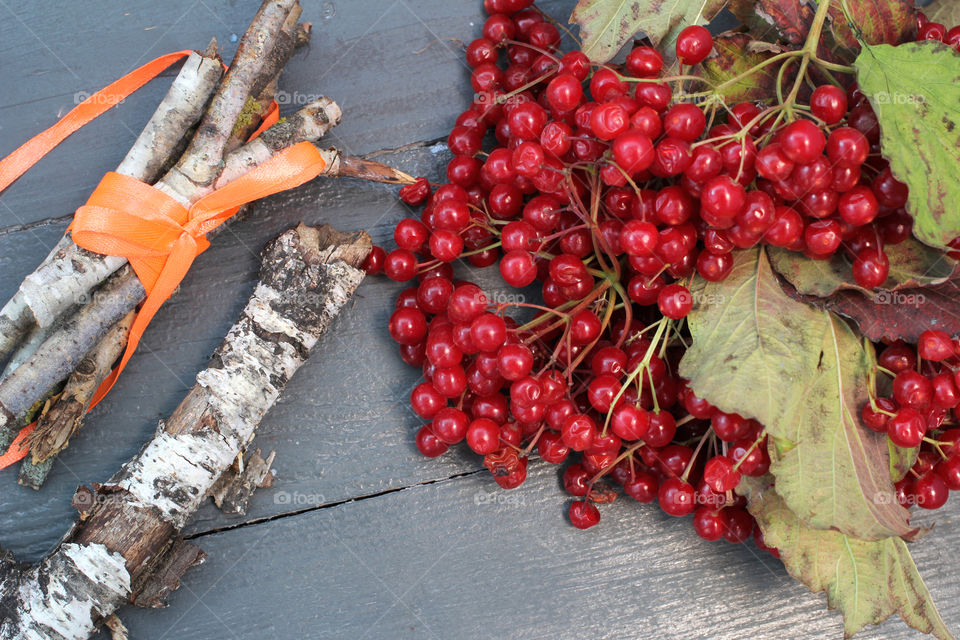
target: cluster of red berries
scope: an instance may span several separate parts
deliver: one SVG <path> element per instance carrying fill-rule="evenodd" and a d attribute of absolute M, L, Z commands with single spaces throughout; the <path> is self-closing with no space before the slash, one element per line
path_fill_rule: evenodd
<path fill-rule="evenodd" d="M 960 490 L 960 449 L 954 446 L 960 438 L 960 429 L 944 429 L 944 423 L 960 416 L 960 344 L 943 331 L 926 330 L 921 335 L 916 349 L 902 342 L 893 343 L 882 350 L 877 359 L 880 371 L 892 377 L 892 396 L 873 399 L 862 408 L 861 417 L 863 424 L 875 431 L 886 434 L 895 445 L 908 449 L 922 447 L 910 473 L 896 485 L 897 497 L 901 504 L 933 509 L 940 508 L 947 500 L 949 490 Z"/>
<path fill-rule="evenodd" d="M 484 0 L 489 15 L 478 38 L 465 47 L 476 100 L 457 118 L 447 143 L 454 156 L 446 168 L 447 183 L 436 187 L 423 178 L 399 190 L 402 201 L 423 211 L 396 224 L 394 251 L 375 248 L 365 264 L 367 271 L 418 284 L 401 292 L 388 326 L 405 362 L 422 369 L 425 380 L 410 393 L 412 409 L 427 422 L 415 436 L 419 452 L 433 458 L 461 441 L 480 456 L 501 488 L 521 485 L 533 450 L 548 463 L 572 462 L 563 473 L 563 486 L 576 498 L 568 512 L 573 525 L 585 529 L 600 521 L 597 506 L 618 496 L 608 479 L 637 501 L 653 502 L 675 517 L 693 513 L 696 532 L 706 539 L 740 542 L 751 536 L 766 549 L 736 487 L 742 475 L 764 475 L 769 467 L 765 430 L 758 422 L 722 412 L 694 394 L 676 372 L 684 341 L 680 331 L 694 300 L 685 283 L 695 272 L 710 282 L 724 280 L 733 267 L 732 251 L 767 242 L 825 260 L 841 249 L 850 255 L 858 284 L 873 288 L 887 279 L 888 263 L 883 247 L 906 240 L 911 231 L 906 186 L 895 180 L 879 152 L 879 127 L 868 100 L 855 88 L 818 87 L 794 121 L 784 122 L 785 110 L 744 102 L 726 109 L 692 103 L 690 94 L 673 97 L 679 79 L 663 76 L 664 59 L 653 47 L 635 46 L 622 65 L 593 65 L 580 50 L 560 54 L 561 32 L 526 0 Z M 451 263 L 460 257 L 478 268 L 497 264 L 505 282 L 519 289 L 540 282 L 543 305 L 490 300 L 476 284 L 455 280 Z M 676 43 L 678 61 L 687 66 L 701 63 L 714 44 L 707 29 L 695 25 L 682 31 Z M 508 307 L 534 315 L 522 324 L 503 313 Z"/>
<path fill-rule="evenodd" d="M 923 12 L 917 12 L 917 41 L 932 40 L 942 42 L 952 47 L 960 53 L 960 24 L 949 29 L 942 23 L 931 22 Z"/>

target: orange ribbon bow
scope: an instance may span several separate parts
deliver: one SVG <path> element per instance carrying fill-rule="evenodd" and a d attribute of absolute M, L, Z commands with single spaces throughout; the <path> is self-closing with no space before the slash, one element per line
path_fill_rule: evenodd
<path fill-rule="evenodd" d="M 76 244 L 93 252 L 127 258 L 148 294 L 132 324 L 127 345 L 119 363 L 97 390 L 91 402 L 90 410 L 108 393 L 135 350 L 145 329 L 163 303 L 173 294 L 197 256 L 210 246 L 205 235 L 235 214 L 243 204 L 304 184 L 324 171 L 327 162 L 310 142 L 302 142 L 285 150 L 239 178 L 204 196 L 187 209 L 166 193 L 136 179 L 113 172 L 107 173 L 85 204 L 79 208 L 69 229 Z M 180 51 L 157 58 L 104 88 L 74 108 L 52 127 L 34 137 L 0 162 L 0 192 L 68 136 L 141 87 L 173 63 L 192 52 Z M 23 428 L 0 461 L 0 469 L 27 456 L 25 441 L 36 423 Z M 275 103 L 252 139 L 278 120 L 278 109 Z"/>

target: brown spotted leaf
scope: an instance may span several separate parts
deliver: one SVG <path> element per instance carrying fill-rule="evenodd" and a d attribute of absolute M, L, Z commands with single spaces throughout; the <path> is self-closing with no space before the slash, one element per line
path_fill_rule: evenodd
<path fill-rule="evenodd" d="M 752 40 L 748 34 L 727 32 L 714 37 L 714 47 L 710 56 L 691 72 L 710 82 L 710 86 L 716 87 L 741 75 L 779 52 L 778 48 L 770 44 Z M 728 85 L 718 92 L 728 104 L 746 101 L 766 101 L 775 99 L 777 70 L 776 65 L 772 65 Z"/>
<path fill-rule="evenodd" d="M 693 282 L 694 306 L 687 319 L 692 341 L 680 364 L 680 375 L 688 380 L 694 392 L 722 410 L 760 420 L 771 437 L 771 468 L 781 495 L 804 522 L 813 528 L 836 529 L 859 538 L 874 540 L 913 533 L 906 510 L 895 502 L 875 499 L 893 493 L 887 438 L 860 425 L 859 412 L 867 398 L 872 354 L 842 319 L 792 299 L 784 292 L 762 249 L 735 252 L 733 269 L 724 281 L 710 284 L 698 278 Z"/>
<path fill-rule="evenodd" d="M 858 51 L 860 47 L 860 39 L 871 45 L 882 44 L 899 44 L 913 39 L 916 33 L 916 10 L 912 0 L 858 0 L 846 3 L 850 14 L 849 19 L 844 13 L 843 5 L 839 2 L 832 3 L 829 10 L 832 32 L 837 43 L 845 48 Z"/>
<path fill-rule="evenodd" d="M 909 43 L 895 47 L 887 45 L 865 46 L 855 62 L 859 86 L 876 112 L 881 131 L 881 150 L 895 176 L 910 188 L 906 209 L 914 219 L 913 233 L 920 241 L 935 247 L 945 247 L 960 234 L 960 55 L 950 47 L 939 42 L 928 41 L 921 43 Z"/>
<path fill-rule="evenodd" d="M 763 533 L 765 543 L 778 549 L 786 570 L 814 592 L 826 592 L 828 607 L 841 610 L 844 621 L 844 636 L 849 638 L 868 625 L 880 623 L 896 613 L 910 626 L 943 640 L 956 640 L 943 621 L 904 541 L 896 537 L 871 542 L 857 539 L 835 531 L 813 529 L 805 525 L 789 508 L 777 491 L 763 483 L 755 483 L 750 492 L 749 511 L 756 519 Z"/>
<path fill-rule="evenodd" d="M 870 292 L 856 285 L 852 273 L 852 262 L 844 252 L 838 252 L 826 260 L 817 260 L 796 252 L 769 246 L 768 253 L 774 270 L 792 284 L 800 294 L 821 297 L 831 296 L 839 290 L 856 289 L 872 296 Z M 910 237 L 903 242 L 884 247 L 890 264 L 889 278 L 880 288 L 890 291 L 940 284 L 944 282 L 955 273 L 958 264 L 941 251 L 925 245 Z"/>
<path fill-rule="evenodd" d="M 570 23 L 579 24 L 582 43 L 581 49 L 594 63 L 602 63 L 611 60 L 628 40 L 639 32 L 644 33 L 656 47 L 672 31 L 676 31 L 678 27 L 708 23 L 724 6 L 726 0 L 579 0 L 572 13 Z"/>

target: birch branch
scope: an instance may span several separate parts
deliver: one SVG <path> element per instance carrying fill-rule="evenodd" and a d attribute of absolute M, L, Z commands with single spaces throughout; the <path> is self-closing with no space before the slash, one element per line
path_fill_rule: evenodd
<path fill-rule="evenodd" d="M 208 368 L 198 374 L 196 384 L 146 447 L 104 486 L 99 486 L 91 508 L 48 556 L 35 566 L 24 570 L 8 556 L 0 556 L 0 602 L 6 615 L 0 627 L 0 640 L 23 638 L 74 640 L 86 638 L 123 603 L 136 600 L 149 582 L 151 568 L 171 566 L 164 559 L 178 547 L 176 536 L 219 479 L 254 436 L 255 428 L 364 277 L 358 267 L 373 245 L 366 233 L 342 234 L 327 226 L 318 229 L 302 226 L 283 234 L 265 249 L 259 283 L 241 316 L 215 354 Z"/>
<path fill-rule="evenodd" d="M 31 455 L 23 460 L 18 479 L 18 483 L 37 489 L 41 487 L 50 471 L 56 456 L 68 446 L 70 438 L 80 429 L 96 390 L 109 374 L 113 365 L 123 352 L 135 314 L 131 312 L 107 332 L 103 339 L 88 353 L 68 379 L 62 392 L 51 408 L 38 419 L 36 427 L 27 440 Z"/>
<path fill-rule="evenodd" d="M 108 258 L 88 252 L 76 246 L 68 236 L 64 236 L 40 266 L 22 282 L 18 290 L 0 311 L 0 362 L 4 359 L 24 336 L 33 329 L 50 327 L 62 313 L 71 307 L 101 281 L 121 267 L 125 261 L 117 257 Z M 148 183 L 155 182 L 161 169 L 175 151 L 188 130 L 197 123 L 222 74 L 222 69 L 214 41 L 205 53 L 191 53 L 155 112 L 116 171 Z"/>
<path fill-rule="evenodd" d="M 145 299 L 146 293 L 132 269 L 127 266 L 112 276 L 80 311 L 54 331 L 33 356 L 0 383 L 0 451 L 5 451 L 16 436 L 17 419 L 51 389 L 75 370 L 80 361 L 102 338 L 110 328 Z M 195 187 L 194 200 L 198 199 L 214 188 L 238 178 L 284 149 L 305 140 L 317 140 L 339 121 L 341 114 L 339 107 L 328 98 L 321 98 L 289 118 L 276 124 L 257 138 L 227 156 L 220 179 L 208 187 Z"/>

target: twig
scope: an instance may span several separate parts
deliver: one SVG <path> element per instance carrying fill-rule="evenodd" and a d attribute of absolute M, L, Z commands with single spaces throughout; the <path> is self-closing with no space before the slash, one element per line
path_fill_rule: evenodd
<path fill-rule="evenodd" d="M 79 301 L 100 282 L 122 266 L 126 260 L 90 253 L 76 246 L 68 236 L 64 236 L 39 267 L 25 279 L 9 302 L 0 311 L 0 362 L 4 359 L 24 336 L 35 327 L 50 328 L 61 314 Z M 157 179 L 157 173 L 175 151 L 186 132 L 200 119 L 204 107 L 222 75 L 222 67 L 216 53 L 216 44 L 214 40 L 204 54 L 192 53 L 187 59 L 166 95 L 126 156 L 117 168 L 117 172 L 152 184 Z"/>
<path fill-rule="evenodd" d="M 6 450 L 16 435 L 19 418 L 50 390 L 75 370 L 85 355 L 96 345 L 109 329 L 129 313 L 143 296 L 143 288 L 131 268 L 127 265 L 98 292 L 90 303 L 82 307 L 76 315 L 59 326 L 30 359 L 0 383 L 0 450 Z"/>
<path fill-rule="evenodd" d="M 94 495 L 85 488 L 85 512 L 61 543 L 35 567 L 24 570 L 7 555 L 0 557 L 0 601 L 6 605 L 4 626 L 0 626 L 0 639 L 36 637 L 76 640 L 87 638 L 103 620 L 126 602 L 136 600 L 149 582 L 151 568 L 164 567 L 166 581 L 171 579 L 165 559 L 178 548 L 177 535 L 219 478 L 254 435 L 256 427 L 363 278 L 363 272 L 357 268 L 372 246 L 366 233 L 346 235 L 327 227 L 316 229 L 303 226 L 283 234 L 266 249 L 258 285 L 241 316 L 215 354 L 209 367 L 198 374 L 196 384 L 143 450 Z M 197 558 L 195 549 L 187 557 Z"/>
<path fill-rule="evenodd" d="M 219 162 L 223 158 L 226 143 L 271 51 L 274 47 L 281 29 L 297 0 L 265 0 L 240 41 L 235 57 L 205 112 L 197 131 L 183 155 L 174 168 L 167 173 L 157 186 L 173 197 L 181 197 L 185 203 L 196 186 L 207 186 L 213 183 L 219 173 Z"/>
<path fill-rule="evenodd" d="M 36 427 L 27 440 L 31 454 L 30 459 L 25 459 L 20 471 L 19 482 L 38 490 L 45 480 L 56 455 L 68 446 L 69 440 L 82 426 L 84 417 L 97 389 L 110 372 L 113 364 L 122 354 L 135 314 L 131 312 L 109 330 L 102 340 L 85 356 L 71 376 L 59 397 L 50 409 L 39 418 Z"/>

